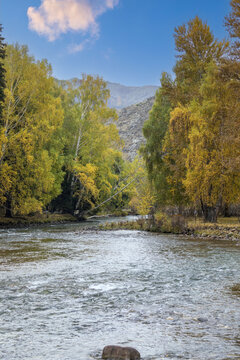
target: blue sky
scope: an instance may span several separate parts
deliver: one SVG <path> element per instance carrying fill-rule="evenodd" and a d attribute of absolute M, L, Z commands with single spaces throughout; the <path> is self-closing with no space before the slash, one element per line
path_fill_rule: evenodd
<path fill-rule="evenodd" d="M 230 10 L 230 0 L 0 0 L 0 22 L 4 27 L 3 35 L 8 43 L 14 43 L 27 44 L 31 54 L 38 59 L 47 58 L 53 68 L 53 75 L 60 79 L 68 79 L 74 77 L 80 77 L 82 73 L 98 74 L 106 80 L 127 85 L 159 85 L 160 76 L 162 71 L 171 72 L 175 61 L 175 56 L 173 35 L 174 27 L 183 24 L 197 15 L 207 22 L 216 37 L 220 39 L 228 36 L 223 25 L 225 16 Z"/>

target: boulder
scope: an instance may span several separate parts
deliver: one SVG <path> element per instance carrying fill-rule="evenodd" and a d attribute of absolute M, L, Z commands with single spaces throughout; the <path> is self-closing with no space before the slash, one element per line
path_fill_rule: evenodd
<path fill-rule="evenodd" d="M 139 360 L 140 358 L 140 354 L 136 349 L 129 347 L 123 347 L 111 345 L 104 347 L 102 355 L 102 359 L 109 360 Z"/>

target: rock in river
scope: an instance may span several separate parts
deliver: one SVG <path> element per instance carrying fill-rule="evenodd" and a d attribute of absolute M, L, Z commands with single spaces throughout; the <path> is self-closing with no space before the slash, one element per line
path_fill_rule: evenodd
<path fill-rule="evenodd" d="M 109 360 L 139 360 L 140 358 L 140 354 L 136 349 L 129 347 L 123 347 L 111 345 L 104 347 L 102 355 L 102 359 Z"/>

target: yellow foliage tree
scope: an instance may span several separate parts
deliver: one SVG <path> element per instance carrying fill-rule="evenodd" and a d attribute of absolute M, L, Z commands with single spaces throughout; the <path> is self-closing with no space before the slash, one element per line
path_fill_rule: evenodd
<path fill-rule="evenodd" d="M 153 188 L 149 180 L 146 168 L 144 162 L 142 158 L 136 158 L 132 165 L 133 173 L 135 179 L 132 186 L 129 190 L 130 191 L 131 199 L 129 204 L 132 209 L 141 215 L 148 215 L 152 210 L 155 204 L 156 198 Z"/>
<path fill-rule="evenodd" d="M 59 198 L 56 206 L 63 206 L 65 210 L 80 215 L 96 206 L 112 195 L 119 178 L 116 168 L 117 164 L 121 155 L 122 142 L 120 140 L 117 128 L 114 122 L 117 118 L 116 110 L 107 107 L 107 102 L 110 95 L 106 82 L 98 76 L 83 75 L 81 80 L 74 79 L 72 82 L 65 84 L 65 90 L 62 95 L 65 113 L 65 117 L 63 127 L 63 141 L 65 145 L 65 166 L 67 173 L 63 187 L 63 193 Z M 90 169 L 95 169 L 91 174 Z"/>
<path fill-rule="evenodd" d="M 59 170 L 61 174 L 61 166 L 58 155 L 59 144 L 49 145 L 54 132 L 62 125 L 63 115 L 60 99 L 53 96 L 54 81 L 51 75 L 51 68 L 45 60 L 36 62 L 29 54 L 26 46 L 8 45 L 5 63 L 6 77 L 5 101 L 1 123 L 0 152 L 0 185 L 1 190 L 0 197 L 1 204 L 7 207 L 6 215 L 11 216 L 11 212 L 25 214 L 35 211 L 40 211 L 55 196 L 61 191 L 60 185 L 61 175 L 55 175 Z"/>
<path fill-rule="evenodd" d="M 97 167 L 91 164 L 86 164 L 85 166 L 80 164 L 75 164 L 73 168 L 74 173 L 79 182 L 79 185 L 74 195 L 78 197 L 78 202 L 76 206 L 77 210 L 80 206 L 82 207 L 87 201 L 92 207 L 94 203 L 94 202 L 97 198 L 99 194 L 99 191 L 96 185 L 96 177 Z"/>
<path fill-rule="evenodd" d="M 183 182 L 190 198 L 195 202 L 200 201 L 202 208 L 205 220 L 215 222 L 217 217 L 217 209 L 222 203 L 228 204 L 240 199 L 240 136 L 237 130 L 240 126 L 240 107 L 234 98 L 229 83 L 221 80 L 219 68 L 215 64 L 211 64 L 206 75 L 201 88 L 201 102 L 194 101 L 190 107 L 192 123 L 192 127 L 189 137 L 189 146 L 187 152 L 187 160 L 186 164 L 187 170 L 185 179 Z"/>
<path fill-rule="evenodd" d="M 170 190 L 172 198 L 174 199 L 175 205 L 181 206 L 182 204 L 186 203 L 187 199 L 185 195 L 184 189 L 182 181 L 185 176 L 186 172 L 186 157 L 189 140 L 188 138 L 191 127 L 190 113 L 187 108 L 179 104 L 171 113 L 169 122 L 168 131 L 165 136 L 164 144 L 163 148 L 165 155 L 163 160 L 168 169 L 167 181 L 170 186 Z"/>

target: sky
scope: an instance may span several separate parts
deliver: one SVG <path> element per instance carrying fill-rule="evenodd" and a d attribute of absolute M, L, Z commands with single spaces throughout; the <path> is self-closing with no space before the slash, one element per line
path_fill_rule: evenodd
<path fill-rule="evenodd" d="M 16 43 L 28 45 L 29 51 L 37 59 L 47 58 L 53 69 L 53 75 L 59 79 L 69 79 L 75 77 L 81 77 L 81 73 L 99 75 L 107 81 L 133 86 L 150 85 L 159 85 L 160 76 L 163 71 L 171 72 L 175 62 L 175 54 L 173 33 L 175 27 L 186 23 L 197 15 L 209 25 L 217 39 L 228 38 L 224 25 L 224 18 L 230 11 L 230 0 L 0 0 L 0 23 L 4 26 L 3 35 L 7 43 Z"/>

